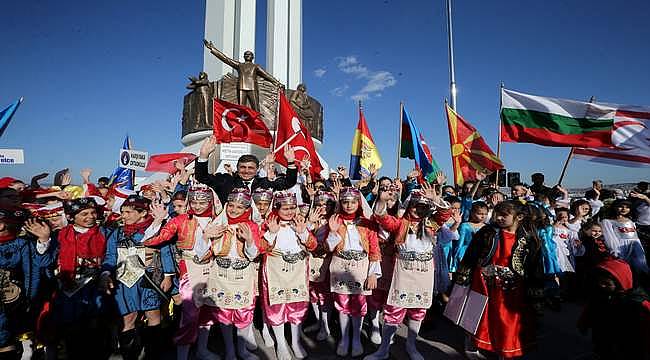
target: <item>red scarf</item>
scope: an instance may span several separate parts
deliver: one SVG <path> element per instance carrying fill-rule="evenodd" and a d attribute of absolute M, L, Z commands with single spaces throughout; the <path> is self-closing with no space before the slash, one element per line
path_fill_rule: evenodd
<path fill-rule="evenodd" d="M 143 234 L 147 228 L 151 225 L 154 219 L 151 215 L 147 215 L 144 219 L 143 221 L 133 224 L 124 224 L 123 229 L 124 234 L 129 237 L 130 237 L 137 233 L 141 233 Z"/>
<path fill-rule="evenodd" d="M 249 208 L 245 211 L 239 216 L 235 218 L 230 217 L 227 213 L 226 213 L 228 220 L 228 224 L 236 224 L 244 222 L 246 222 L 251 219 L 252 210 L 253 209 Z"/>
<path fill-rule="evenodd" d="M 214 202 L 210 200 L 210 204 L 206 210 L 201 213 L 196 213 L 188 204 L 188 209 L 187 213 L 194 216 L 201 217 L 208 217 L 212 218 L 214 214 L 213 215 Z"/>
<path fill-rule="evenodd" d="M 94 226 L 84 233 L 79 233 L 75 231 L 72 223 L 59 231 L 58 239 L 60 244 L 59 259 L 59 264 L 62 280 L 69 283 L 74 279 L 76 270 L 77 258 L 83 258 L 87 259 L 94 258 L 99 258 L 103 260 L 106 250 L 106 239 L 98 226 Z"/>
<path fill-rule="evenodd" d="M 12 240 L 16 239 L 16 236 L 13 234 L 10 234 L 6 235 L 0 236 L 0 244 L 3 244 Z"/>

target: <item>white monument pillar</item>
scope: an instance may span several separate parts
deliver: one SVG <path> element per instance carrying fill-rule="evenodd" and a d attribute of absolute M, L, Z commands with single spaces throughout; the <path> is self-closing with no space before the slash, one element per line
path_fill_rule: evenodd
<path fill-rule="evenodd" d="M 216 47 L 224 52 L 227 56 L 243 61 L 243 54 L 245 50 L 255 51 L 256 0 L 206 0 L 205 27 L 205 39 L 212 41 Z M 204 63 L 203 70 L 208 74 L 211 81 L 218 80 L 224 75 L 233 71 L 231 67 L 221 62 L 204 47 Z"/>
<path fill-rule="evenodd" d="M 302 82 L 302 0 L 268 0 L 267 7 L 267 52 L 266 67 L 269 72 L 281 82 L 291 89 L 295 89 L 298 84 Z"/>

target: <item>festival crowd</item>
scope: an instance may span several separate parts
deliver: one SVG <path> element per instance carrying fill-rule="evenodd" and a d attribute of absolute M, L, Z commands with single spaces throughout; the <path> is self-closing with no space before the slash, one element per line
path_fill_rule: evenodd
<path fill-rule="evenodd" d="M 56 173 L 52 187 L 38 185 L 48 174 L 36 175 L 29 183 L 10 177 L 0 178 L 0 359 L 21 359 L 25 339 L 31 339 L 32 358 L 105 359 L 118 352 L 125 359 L 157 359 L 174 350 L 178 359 L 257 359 L 257 346 L 274 346 L 278 360 L 301 359 L 310 355 L 301 342 L 302 332 L 313 332 L 319 341 L 336 336 L 336 355 L 387 360 L 396 330 L 404 322 L 408 330 L 404 349 L 411 360 L 428 358 L 417 350 L 418 333 L 429 312 L 452 303 L 453 294 L 466 289 L 487 298 L 472 331 L 467 331 L 464 352 L 469 358 L 517 358 L 534 350 L 539 319 L 545 311 L 559 311 L 564 301 L 575 301 L 584 306 L 576 328 L 593 339 L 593 352 L 601 359 L 650 359 L 650 303 L 648 295 L 648 247 L 650 243 L 650 193 L 647 182 L 640 182 L 630 193 L 606 188 L 597 180 L 583 196 L 572 198 L 562 186 L 546 187 L 542 173 L 532 174 L 532 185 L 512 184 L 509 194 L 487 181 L 485 173 L 459 186 L 448 185 L 442 171 L 429 183 L 415 169 L 404 179 L 378 176 L 376 169 L 354 184 L 341 166 L 324 178 L 313 176 L 290 147 L 285 150 L 286 172 L 279 172 L 270 156 L 261 161 L 253 155 L 242 155 L 233 171 L 210 174 L 207 161 L 217 144 L 213 136 L 203 142 L 198 158 L 191 164 L 176 163 L 177 171 L 166 179 L 140 186 L 137 192 L 111 184 L 106 176 L 91 182 L 91 170 L 83 169 L 81 184 L 76 186 L 68 169 Z M 364 349 L 361 337 L 363 325 L 375 349 Z M 254 333 L 258 328 L 264 343 L 258 345 Z M 211 328 L 222 345 L 214 347 Z M 317 320 L 303 329 L 308 316 Z"/>

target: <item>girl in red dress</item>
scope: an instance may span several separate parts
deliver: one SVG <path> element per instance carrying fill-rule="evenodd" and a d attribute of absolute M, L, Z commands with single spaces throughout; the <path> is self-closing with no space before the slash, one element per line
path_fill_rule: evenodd
<path fill-rule="evenodd" d="M 488 301 L 477 331 L 473 338 L 475 344 L 479 349 L 494 353 L 502 358 L 512 358 L 521 356 L 529 350 L 535 341 L 535 310 L 540 308 L 543 298 L 543 264 L 541 260 L 540 242 L 534 228 L 528 220 L 526 206 L 516 201 L 506 201 L 494 206 L 494 226 L 485 226 L 476 233 L 461 263 L 455 278 L 456 282 L 462 285 L 469 285 L 472 290 L 487 296 Z"/>

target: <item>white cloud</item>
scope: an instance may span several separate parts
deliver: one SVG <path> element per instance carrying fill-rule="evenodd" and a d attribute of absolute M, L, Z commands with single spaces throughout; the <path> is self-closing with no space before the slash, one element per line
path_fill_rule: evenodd
<path fill-rule="evenodd" d="M 330 91 L 331 94 L 335 96 L 343 96 L 348 89 L 350 87 L 346 84 L 343 85 L 335 88 Z"/>
<path fill-rule="evenodd" d="M 314 76 L 318 78 L 320 78 L 324 76 L 326 72 L 326 69 L 324 68 L 318 68 L 314 70 Z"/>
<path fill-rule="evenodd" d="M 359 61 L 357 57 L 353 55 L 336 58 L 337 62 L 337 67 L 342 73 L 353 75 L 358 79 L 363 79 L 365 83 L 351 98 L 356 101 L 363 100 L 367 100 L 371 96 L 380 97 L 382 91 L 395 85 L 397 81 L 391 72 L 383 70 L 379 71 L 373 71 Z M 344 91 L 337 91 L 341 87 L 332 90 L 333 95 L 336 91 L 336 96 L 342 96 Z M 345 91 L 349 87 L 345 84 Z"/>

